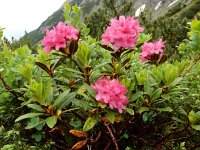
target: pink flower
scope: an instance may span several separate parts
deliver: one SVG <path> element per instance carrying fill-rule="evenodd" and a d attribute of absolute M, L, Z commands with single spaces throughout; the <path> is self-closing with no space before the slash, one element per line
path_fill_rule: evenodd
<path fill-rule="evenodd" d="M 102 37 L 102 44 L 105 45 L 109 46 L 109 44 L 113 44 L 115 50 L 119 50 L 121 48 L 133 48 L 135 43 L 136 43 L 138 38 L 139 32 L 142 32 L 143 30 L 144 29 L 140 27 L 139 24 L 138 20 L 135 20 L 134 17 L 129 17 L 125 18 L 124 16 L 120 16 L 119 19 L 120 20 L 115 19 L 111 19 L 110 24 L 110 26 L 108 26 L 105 32 L 101 37 Z"/>
<path fill-rule="evenodd" d="M 78 38 L 79 31 L 72 26 L 70 25 L 66 25 L 62 22 L 59 22 L 57 26 L 53 28 L 53 30 L 46 29 L 46 35 L 42 41 L 41 42 L 44 47 L 45 50 L 48 54 L 54 47 L 57 51 L 58 50 L 61 48 L 66 48 L 67 44 L 67 41 L 77 40 Z"/>
<path fill-rule="evenodd" d="M 112 109 L 116 108 L 121 114 L 124 108 L 125 109 L 128 102 L 127 97 L 123 94 L 126 94 L 128 91 L 119 81 L 115 79 L 109 80 L 108 78 L 104 77 L 99 79 L 92 85 L 90 86 L 97 92 L 98 92 L 95 98 L 96 98 L 97 101 L 99 101 L 103 102 L 110 105 L 108 106 Z"/>
<path fill-rule="evenodd" d="M 162 41 L 162 39 L 161 39 L 157 41 L 156 41 L 152 43 L 152 42 L 147 43 L 147 42 L 144 43 L 142 47 L 142 52 L 140 56 L 141 61 L 144 62 L 145 62 L 151 59 L 153 55 L 157 54 L 158 56 L 159 54 L 159 58 L 161 58 L 163 54 L 164 43 L 166 43 Z"/>

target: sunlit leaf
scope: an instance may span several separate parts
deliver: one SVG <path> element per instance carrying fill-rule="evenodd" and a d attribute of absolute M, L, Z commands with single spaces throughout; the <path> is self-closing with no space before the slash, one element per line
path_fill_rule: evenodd
<path fill-rule="evenodd" d="M 88 117 L 83 127 L 83 131 L 86 132 L 93 128 L 98 121 L 98 116 L 97 115 L 93 115 L 95 116 Z"/>
<path fill-rule="evenodd" d="M 57 117 L 55 116 L 50 116 L 52 117 L 47 117 L 49 118 L 45 119 L 46 123 L 47 124 L 49 128 L 53 128 L 54 126 L 57 122 Z"/>

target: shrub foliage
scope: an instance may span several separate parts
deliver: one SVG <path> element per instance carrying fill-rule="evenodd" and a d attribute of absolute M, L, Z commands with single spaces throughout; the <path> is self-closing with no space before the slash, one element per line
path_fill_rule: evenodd
<path fill-rule="evenodd" d="M 65 3 L 65 18 L 67 23 L 70 24 L 80 31 L 79 39 L 66 41 L 66 47 L 46 53 L 39 45 L 37 49 L 38 54 L 32 54 L 30 49 L 26 46 L 19 47 L 14 51 L 9 48 L 5 43 L 1 42 L 0 58 L 5 58 L 0 60 L 0 77 L 1 85 L 0 89 L 1 93 L 0 98 L 0 141 L 1 149 L 117 149 L 187 149 L 194 149 L 200 147 L 200 105 L 199 84 L 200 78 L 199 74 L 200 46 L 200 21 L 196 20 L 192 21 L 188 38 L 178 47 L 181 57 L 179 61 L 168 57 L 164 54 L 158 53 L 148 52 L 148 61 L 142 63 L 140 59 L 141 51 L 144 51 L 143 43 L 150 43 L 151 37 L 149 34 L 141 33 L 137 36 L 137 41 L 132 48 L 126 49 L 125 45 L 115 51 L 111 40 L 109 45 L 101 45 L 101 42 L 96 40 L 88 35 L 90 29 L 80 20 L 81 10 L 76 6 L 71 6 Z M 126 96 L 129 104 L 120 105 L 121 96 Z M 171 43 L 175 43 L 178 40 L 172 36 L 177 36 L 175 31 L 171 35 Z M 105 82 L 97 83 L 98 79 L 107 78 Z M 101 95 L 100 100 L 97 95 L 100 89 Z M 114 99 L 109 99 L 118 96 L 116 104 Z M 162 47 L 156 46 L 161 52 Z M 2 29 L 0 29 L 0 36 L 2 36 Z M 122 110 L 118 111 L 119 105 Z M 107 85 L 113 87 L 108 89 Z M 166 46 L 169 41 L 166 40 Z"/>

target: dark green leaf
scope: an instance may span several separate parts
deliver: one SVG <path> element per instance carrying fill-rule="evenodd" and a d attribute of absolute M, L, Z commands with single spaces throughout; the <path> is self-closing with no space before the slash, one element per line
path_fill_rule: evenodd
<path fill-rule="evenodd" d="M 59 59 L 57 63 L 53 64 L 54 65 L 50 68 L 53 70 L 54 70 L 61 65 L 64 61 L 65 59 L 66 61 L 66 57 L 63 57 Z"/>
<path fill-rule="evenodd" d="M 144 94 L 142 93 L 144 92 L 140 91 L 138 92 L 133 95 L 132 96 L 129 100 L 131 102 L 133 102 L 138 99 Z"/>
<path fill-rule="evenodd" d="M 35 139 L 36 142 L 40 142 L 42 138 L 42 135 L 38 133 L 36 133 L 31 136 L 31 137 Z"/>
<path fill-rule="evenodd" d="M 74 93 L 70 93 L 64 100 L 64 102 L 63 100 L 61 105 L 60 105 L 58 109 L 62 110 L 64 108 L 68 105 L 70 104 L 71 100 L 75 98 L 76 96 L 76 92 L 72 92 Z"/>
<path fill-rule="evenodd" d="M 63 100 L 64 102 L 66 98 L 69 94 L 69 90 L 67 90 L 63 92 L 54 102 L 53 107 L 57 107 L 58 108 L 63 102 Z"/>
<path fill-rule="evenodd" d="M 141 114 L 142 112 L 149 111 L 149 108 L 147 107 L 141 107 L 138 112 Z"/>
<path fill-rule="evenodd" d="M 28 104 L 27 107 L 31 108 L 40 112 L 45 112 L 45 111 L 40 105 L 34 104 Z"/>
<path fill-rule="evenodd" d="M 172 108 L 168 107 L 164 108 L 155 108 L 153 109 L 163 112 L 161 111 L 166 112 L 172 112 L 174 110 Z"/>
<path fill-rule="evenodd" d="M 29 129 L 36 128 L 37 130 L 41 130 L 45 124 L 45 123 L 44 119 L 43 121 L 38 122 L 34 124 L 35 123 L 28 124 L 27 128 L 26 126 L 25 129 Z"/>
<path fill-rule="evenodd" d="M 48 105 L 52 105 L 53 101 L 53 88 L 52 86 L 49 92 L 47 98 L 46 96 L 46 101 Z"/>
<path fill-rule="evenodd" d="M 155 90 L 151 96 L 151 102 L 155 102 L 159 97 L 160 99 L 160 97 L 162 93 L 162 88 L 157 89 L 156 92 Z"/>
<path fill-rule="evenodd" d="M 43 113 L 29 113 L 25 114 L 19 117 L 14 121 L 17 122 L 24 119 L 36 117 L 43 115 L 45 114 Z"/>

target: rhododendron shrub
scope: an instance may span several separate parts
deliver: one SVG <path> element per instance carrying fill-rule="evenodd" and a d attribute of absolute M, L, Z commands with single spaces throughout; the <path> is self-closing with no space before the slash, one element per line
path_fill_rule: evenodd
<path fill-rule="evenodd" d="M 2 83 L 4 94 L 8 93 L 22 102 L 22 108 L 17 104 L 17 110 L 24 114 L 19 114 L 15 121 L 23 127 L 27 122 L 19 122 L 24 119 L 28 121 L 25 132 L 27 132 L 28 138 L 31 142 L 26 145 L 30 146 L 34 139 L 42 144 L 48 141 L 52 141 L 51 149 L 123 149 L 181 149 L 184 147 L 187 149 L 192 149 L 199 145 L 200 133 L 199 135 L 200 123 L 198 101 L 194 99 L 198 97 L 198 89 L 194 87 L 192 91 L 188 87 L 194 79 L 198 79 L 198 75 L 189 74 L 189 81 L 187 74 L 200 59 L 199 54 L 194 57 L 194 61 L 190 59 L 178 61 L 165 59 L 164 44 L 164 39 L 160 39 L 154 42 L 150 42 L 150 36 L 142 33 L 143 29 L 139 25 L 138 21 L 132 17 L 120 16 L 112 19 L 110 24 L 102 36 L 102 40 L 97 41 L 88 35 L 89 29 L 79 19 L 77 15 L 82 13 L 77 6 L 64 5 L 67 10 L 65 15 L 67 24 L 60 22 L 51 30 L 47 30 L 46 34 L 42 42 L 44 49 L 38 49 L 38 53 L 32 56 L 30 50 L 26 47 L 21 47 L 15 51 L 11 51 L 5 46 L 0 53 L 2 57 L 0 65 L 0 79 Z M 187 45 L 188 50 L 194 49 L 198 51 L 198 46 L 197 37 L 199 28 L 199 21 L 196 24 L 192 23 L 192 29 L 194 31 L 189 34 L 191 42 L 181 45 L 182 49 Z M 191 105 L 187 104 L 192 100 L 196 101 Z M 9 112 L 8 108 L 3 114 Z M 76 16 L 74 19 L 70 19 L 70 17 Z M 185 99 L 189 94 L 191 97 Z M 12 82 L 7 79 L 12 78 Z M 50 52 L 55 49 L 54 53 Z"/>
<path fill-rule="evenodd" d="M 139 33 L 143 31 L 143 29 L 144 28 L 140 27 L 138 20 L 133 17 L 129 17 L 125 18 L 125 16 L 120 16 L 119 19 L 113 18 L 112 20 L 111 18 L 110 24 L 105 31 L 105 33 L 101 36 L 102 38 L 102 44 L 105 45 L 109 46 L 111 43 L 114 47 L 114 50 L 118 50 L 121 48 L 126 49 L 135 47 L 134 45 L 137 41 L 139 34 Z"/>
<path fill-rule="evenodd" d="M 163 55 L 164 41 L 163 43 L 162 39 L 159 40 L 154 42 L 145 42 L 142 47 L 142 53 L 140 54 L 140 58 L 142 62 L 146 62 L 146 61 L 150 60 L 154 61 L 155 58 L 158 59 L 162 57 Z M 158 56 L 155 56 L 156 55 Z"/>
<path fill-rule="evenodd" d="M 66 48 L 67 44 L 67 42 L 69 42 L 73 40 L 77 40 L 78 38 L 79 31 L 72 26 L 70 25 L 66 25 L 62 22 L 59 22 L 57 26 L 52 29 L 53 30 L 46 29 L 46 35 L 42 41 L 41 42 L 44 47 L 44 50 L 48 53 L 53 49 L 58 50 L 62 48 Z"/>
<path fill-rule="evenodd" d="M 111 109 L 115 108 L 118 109 L 119 113 L 122 113 L 123 109 L 125 109 L 127 104 L 128 104 L 128 100 L 126 96 L 123 94 L 127 94 L 128 90 L 123 86 L 125 85 L 120 84 L 118 80 L 114 79 L 110 80 L 107 78 L 101 78 L 96 81 L 94 85 L 91 85 L 91 86 L 94 90 L 98 92 L 98 93 L 95 97 L 97 101 L 108 104 Z"/>

